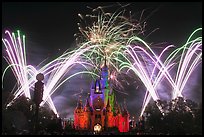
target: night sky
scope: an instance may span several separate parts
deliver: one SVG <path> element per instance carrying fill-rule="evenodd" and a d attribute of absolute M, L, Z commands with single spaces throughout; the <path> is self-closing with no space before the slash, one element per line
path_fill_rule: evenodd
<path fill-rule="evenodd" d="M 75 39 L 73 35 L 79 32 L 77 24 L 79 21 L 78 13 L 85 15 L 86 14 L 92 14 L 92 11 L 86 7 L 88 6 L 94 8 L 101 6 L 114 6 L 111 8 L 107 8 L 108 11 L 113 13 L 117 7 L 117 3 L 99 3 L 93 2 L 89 3 L 85 2 L 49 3 L 40 2 L 36 3 L 29 2 L 27 3 L 15 2 L 17 3 L 6 2 L 8 3 L 2 3 L 2 35 L 5 29 L 16 31 L 18 29 L 26 35 L 26 43 L 28 63 L 34 66 L 38 65 L 42 61 L 47 58 L 52 59 L 62 54 L 67 49 L 75 47 Z M 166 43 L 174 45 L 178 47 L 183 45 L 190 34 L 197 28 L 202 27 L 202 3 L 196 2 L 158 3 L 159 2 L 132 2 L 126 9 L 130 10 L 135 14 L 134 19 L 141 18 L 139 17 L 144 9 L 145 11 L 142 17 L 147 23 L 145 35 L 147 35 L 157 28 L 160 28 L 144 39 L 146 42 L 154 44 L 166 42 Z M 83 78 L 74 78 L 60 88 L 61 90 L 52 97 L 57 109 L 63 117 L 69 116 L 73 116 L 73 110 L 76 105 L 77 96 L 74 96 L 75 93 L 82 93 L 85 97 L 89 91 L 89 86 L 92 79 L 85 77 Z M 124 97 L 129 101 L 127 102 L 130 113 L 138 115 L 140 111 L 143 99 L 145 89 L 141 86 L 140 90 L 136 90 L 137 86 L 131 85 L 124 88 L 126 89 L 128 94 Z M 190 81 L 197 81 L 195 82 L 191 82 L 190 86 L 196 94 L 188 93 L 188 97 L 198 102 L 201 102 L 202 85 L 201 82 L 201 67 L 197 68 L 194 77 Z M 5 80 L 5 87 L 4 91 L 9 91 L 13 88 L 15 81 L 10 70 L 6 75 Z M 5 60 L 2 60 L 4 70 L 7 65 Z M 12 87 L 9 82 L 9 85 L 7 81 L 14 83 Z M 120 97 L 120 92 L 116 94 Z M 2 52 L 3 56 L 5 53 L 3 50 Z M 124 2 L 120 4 L 128 4 Z M 122 99 L 117 99 L 122 102 Z M 137 84 L 141 84 L 138 81 Z"/>

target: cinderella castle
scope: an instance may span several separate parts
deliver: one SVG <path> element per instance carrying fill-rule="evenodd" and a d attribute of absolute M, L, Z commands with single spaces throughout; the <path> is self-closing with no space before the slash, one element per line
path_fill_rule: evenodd
<path fill-rule="evenodd" d="M 129 130 L 129 113 L 128 113 L 126 105 L 124 103 L 124 106 L 120 106 L 116 100 L 116 97 L 110 85 L 109 80 L 109 75 L 108 68 L 106 64 L 106 60 L 105 58 L 105 62 L 101 70 L 100 78 L 95 81 L 96 82 L 92 81 L 90 92 L 88 96 L 84 105 L 83 105 L 81 97 L 80 96 L 78 101 L 76 109 L 74 111 L 74 128 L 77 130 L 86 130 L 98 132 L 110 129 L 116 127 L 119 131 L 120 132 L 128 132 Z"/>

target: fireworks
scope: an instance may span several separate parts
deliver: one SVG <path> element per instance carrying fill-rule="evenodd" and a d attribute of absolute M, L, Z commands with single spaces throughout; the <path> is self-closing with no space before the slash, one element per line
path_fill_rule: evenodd
<path fill-rule="evenodd" d="M 5 57 L 8 62 L 10 65 L 5 70 L 3 74 L 2 79 L 3 79 L 7 69 L 11 66 L 12 70 L 20 84 L 18 88 L 14 93 L 15 97 L 14 98 L 8 105 L 11 105 L 14 100 L 19 96 L 20 96 L 25 93 L 26 97 L 31 98 L 30 93 L 30 89 L 34 88 L 35 80 L 36 82 L 35 77 L 38 73 L 42 73 L 46 77 L 48 77 L 48 81 L 45 84 L 45 86 L 43 96 L 43 102 L 39 105 L 43 105 L 44 103 L 48 103 L 52 110 L 57 114 L 57 111 L 55 107 L 51 98 L 51 95 L 66 81 L 76 75 L 88 73 L 89 74 L 99 76 L 94 73 L 89 71 L 83 71 L 72 75 L 64 80 L 63 79 L 63 78 L 75 64 L 79 64 L 86 68 L 88 70 L 87 66 L 93 66 L 92 64 L 88 62 L 88 57 L 83 53 L 90 49 L 98 46 L 90 46 L 86 48 L 83 48 L 86 44 L 80 48 L 76 50 L 74 50 L 70 52 L 66 52 L 62 55 L 61 56 L 42 67 L 41 69 L 37 70 L 32 66 L 31 65 L 27 65 L 24 58 L 26 55 L 24 49 L 24 54 L 22 54 L 22 45 L 18 44 L 14 45 L 16 41 L 14 33 L 12 38 L 10 34 L 10 33 L 11 32 L 7 31 L 5 33 L 9 35 L 13 43 L 9 43 L 8 39 L 2 39 L 4 43 L 8 53 L 8 57 Z M 80 61 L 83 60 L 83 56 L 87 57 L 86 58 L 86 61 Z M 15 49 L 14 51 L 12 47 L 16 48 Z M 18 31 L 19 37 L 20 37 L 20 34 Z M 25 76 L 29 75 L 29 78 Z M 24 43 L 24 47 L 25 49 L 25 45 Z M 28 70 L 26 69 L 29 68 Z"/>
<path fill-rule="evenodd" d="M 5 73 L 7 69 L 11 67 L 12 70 L 18 82 L 18 88 L 25 87 L 24 92 L 26 97 L 30 98 L 29 85 L 28 83 L 29 77 L 33 77 L 35 75 L 31 72 L 35 71 L 33 67 L 31 65 L 27 65 L 25 49 L 25 35 L 21 36 L 20 33 L 20 31 L 17 31 L 17 39 L 16 36 L 13 32 L 12 34 L 8 31 L 6 29 L 5 34 L 9 36 L 8 37 L 7 39 L 2 39 L 3 42 L 6 48 L 6 51 L 8 55 L 9 56 L 5 58 L 9 65 L 5 70 L 2 77 L 2 82 Z M 15 92 L 14 95 L 17 96 L 22 93 L 20 92 Z M 2 89 L 3 87 L 3 81 L 2 83 Z"/>
<path fill-rule="evenodd" d="M 25 35 L 21 36 L 19 31 L 17 31 L 17 35 L 8 31 L 5 31 L 6 38 L 1 38 L 4 44 L 8 55 L 5 58 L 9 65 L 3 73 L 2 82 L 6 72 L 10 67 L 18 83 L 18 88 L 14 92 L 14 100 L 19 96 L 24 95 L 29 98 L 31 98 L 30 92 L 33 88 L 35 83 L 35 76 L 39 73 L 43 73 L 46 79 L 43 96 L 43 101 L 40 105 L 48 103 L 52 110 L 57 114 L 57 110 L 54 105 L 51 97 L 59 88 L 63 84 L 68 80 L 77 75 L 84 74 L 89 74 L 94 77 L 99 77 L 96 72 L 100 70 L 99 66 L 105 57 L 107 60 L 109 69 L 111 74 L 109 80 L 111 81 L 111 85 L 115 84 L 118 87 L 122 88 L 121 79 L 117 78 L 121 74 L 129 75 L 130 71 L 134 72 L 135 76 L 139 78 L 146 88 L 146 91 L 141 111 L 141 115 L 143 114 L 145 109 L 151 98 L 157 102 L 160 98 L 158 91 L 158 87 L 162 80 L 166 80 L 171 85 L 173 90 L 170 90 L 173 99 L 179 96 L 181 96 L 185 86 L 190 76 L 194 70 L 202 61 L 202 36 L 192 39 L 195 34 L 202 30 L 202 28 L 195 30 L 184 45 L 180 48 L 175 49 L 162 63 L 161 59 L 162 55 L 170 48 L 174 47 L 172 44 L 164 48 L 160 55 L 157 55 L 151 47 L 143 40 L 138 36 L 145 30 L 141 23 L 124 16 L 125 11 L 116 12 L 112 14 L 110 13 L 105 13 L 101 7 L 92 10 L 94 12 L 98 11 L 98 14 L 94 15 L 87 15 L 84 17 L 79 13 L 82 22 L 78 23 L 80 34 L 76 35 L 78 39 L 78 47 L 71 51 L 65 51 L 63 54 L 52 61 L 42 66 L 38 70 L 31 65 L 27 65 L 25 41 Z M 85 70 L 78 72 L 67 77 L 70 71 L 75 65 L 81 65 Z M 158 104 L 158 107 L 163 114 L 164 110 Z M 172 70 L 176 70 L 176 75 L 174 76 L 171 72 Z M 88 18 L 90 22 L 86 21 L 85 18 Z"/>
<path fill-rule="evenodd" d="M 186 42 L 181 48 L 177 48 L 175 51 L 170 54 L 164 63 L 166 65 L 167 65 L 178 60 L 178 67 L 176 71 L 176 75 L 174 81 L 175 85 L 173 88 L 173 94 L 172 99 L 174 99 L 179 96 L 182 97 L 182 92 L 190 76 L 197 66 L 201 63 L 202 59 L 202 36 L 197 36 L 202 30 L 202 28 L 198 28 L 192 33 Z M 195 34 L 196 38 L 192 38 Z M 179 55 L 180 53 L 180 57 Z"/>
<path fill-rule="evenodd" d="M 113 54 L 114 51 L 122 52 L 120 51 L 124 49 L 123 46 L 127 45 L 127 43 L 130 37 L 134 35 L 138 35 L 143 32 L 143 26 L 138 22 L 134 20 L 131 20 L 122 15 L 125 14 L 125 10 L 123 10 L 119 12 L 111 13 L 107 13 L 103 11 L 103 7 L 99 7 L 95 9 L 92 10 L 98 14 L 94 15 L 85 15 L 85 18 L 82 14 L 78 14 L 81 19 L 81 23 L 78 23 L 80 34 L 75 36 L 79 39 L 78 41 L 78 45 L 83 45 L 83 43 L 90 42 L 91 45 L 101 45 L 97 47 L 99 48 L 95 48 L 89 53 L 87 55 L 91 56 L 92 60 L 96 63 L 94 64 L 99 64 L 105 56 L 106 56 L 109 66 L 112 70 L 112 67 L 117 70 L 118 70 L 118 66 L 117 62 L 114 62 L 113 58 L 118 58 L 117 54 Z M 131 14 L 130 17 L 128 18 L 131 18 Z"/>
<path fill-rule="evenodd" d="M 14 91 L 14 97 L 13 99 L 7 106 L 11 105 L 17 97 L 21 96 L 23 94 L 30 99 L 31 99 L 30 88 L 33 88 L 35 83 L 35 77 L 38 73 L 38 71 L 31 65 L 27 65 L 26 55 L 25 42 L 25 35 L 20 36 L 20 31 L 17 31 L 17 39 L 15 33 L 11 33 L 7 30 L 6 29 L 5 34 L 9 36 L 8 37 L 3 39 L 2 40 L 6 48 L 6 50 L 8 54 L 8 56 L 4 57 L 8 63 L 9 65 L 4 71 L 2 77 L 2 89 L 3 87 L 3 79 L 5 74 L 9 67 L 10 68 L 11 68 L 16 78 L 18 85 L 18 87 L 16 91 Z M 48 101 L 55 113 L 57 113 L 52 101 L 49 95 L 49 101 Z M 23 40 L 22 38 L 23 36 Z"/>
<path fill-rule="evenodd" d="M 199 32 L 202 31 L 202 28 L 198 28 L 192 33 L 185 44 L 180 48 L 175 49 L 166 59 L 163 64 L 165 66 L 166 70 L 160 72 L 165 74 L 165 77 L 171 85 L 173 89 L 172 94 L 172 100 L 178 97 L 183 97 L 182 92 L 190 76 L 197 66 L 201 63 L 202 59 L 202 39 L 201 35 L 200 37 L 193 38 L 194 35 L 197 34 L 199 35 Z M 141 116 L 142 115 L 144 111 L 146 106 L 150 100 L 151 98 L 151 94 L 150 96 L 149 92 L 146 92 L 145 97 L 143 104 L 143 108 L 141 112 Z M 176 75 L 174 80 L 172 73 L 170 76 L 170 70 L 177 66 L 179 67 L 177 68 L 176 69 Z M 156 78 L 154 83 L 157 84 L 162 79 L 163 75 L 159 75 L 161 76 Z M 161 111 L 164 112 L 164 110 Z M 178 55 L 180 54 L 181 56 Z"/>

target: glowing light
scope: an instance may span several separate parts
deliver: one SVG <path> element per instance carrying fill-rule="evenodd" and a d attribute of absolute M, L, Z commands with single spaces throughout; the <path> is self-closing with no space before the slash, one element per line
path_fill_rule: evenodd
<path fill-rule="evenodd" d="M 8 57 L 6 58 L 5 58 L 8 62 L 9 65 L 5 70 L 2 77 L 2 80 L 8 68 L 11 68 L 17 80 L 21 84 L 15 92 L 14 90 L 14 95 L 15 95 L 14 99 L 8 104 L 8 106 L 12 104 L 15 100 L 18 97 L 26 93 L 25 95 L 29 97 L 30 97 L 30 88 L 33 88 L 35 83 L 35 78 L 38 73 L 42 73 L 45 77 L 49 76 L 48 81 L 45 85 L 45 89 L 43 93 L 43 101 L 40 105 L 41 107 L 44 103 L 48 103 L 50 107 L 57 115 L 58 117 L 57 111 L 52 101 L 51 96 L 57 89 L 57 88 L 70 78 L 76 75 L 77 74 L 74 74 L 67 78 L 67 79 L 60 83 L 63 77 L 68 71 L 72 67 L 76 64 L 80 64 L 85 68 L 87 69 L 86 65 L 92 65 L 91 63 L 80 61 L 81 60 L 80 56 L 87 56 L 82 54 L 92 48 L 98 46 L 93 46 L 82 49 L 82 48 L 77 49 L 76 51 L 66 52 L 58 58 L 47 64 L 37 71 L 32 65 L 26 65 L 25 59 L 25 55 L 21 54 L 24 52 L 19 52 L 17 51 L 22 51 L 22 45 L 20 44 L 16 45 L 11 45 L 7 39 L 2 39 L 8 53 Z M 16 43 L 16 41 L 14 33 L 12 38 L 10 32 L 6 31 L 5 33 L 9 35 L 13 43 L 12 44 Z M 87 73 L 93 75 L 96 73 L 83 71 L 81 72 L 76 73 L 78 74 Z M 15 50 L 14 50 L 10 47 L 12 46 L 16 48 Z M 19 37 L 20 37 L 20 33 L 18 30 L 18 33 Z M 29 75 L 29 79 L 25 76 Z M 20 38 L 18 38 L 19 42 Z"/>
<path fill-rule="evenodd" d="M 179 60 L 178 67 L 174 81 L 176 85 L 176 86 L 172 87 L 174 88 L 172 99 L 174 99 L 179 96 L 183 97 L 182 96 L 182 92 L 190 76 L 197 66 L 201 63 L 202 59 L 202 36 L 201 36 L 194 38 L 193 39 L 194 34 L 196 36 L 200 35 L 199 34 L 202 30 L 202 28 L 198 28 L 192 33 L 186 42 L 181 48 L 177 48 L 175 51 L 170 54 L 164 63 L 168 65 L 174 61 Z M 178 58 L 179 54 L 181 55 L 180 58 Z"/>
<path fill-rule="evenodd" d="M 6 48 L 6 49 L 8 56 L 6 57 L 4 57 L 8 63 L 9 64 L 10 64 L 8 68 L 5 69 L 7 70 L 10 66 L 18 82 L 19 87 L 21 87 L 25 86 L 24 92 L 26 97 L 31 98 L 30 95 L 29 86 L 28 82 L 29 78 L 28 78 L 30 75 L 29 71 L 29 67 L 27 67 L 27 64 L 25 50 L 25 36 L 23 36 L 23 41 L 19 29 L 17 32 L 17 39 L 16 36 L 13 32 L 12 35 L 7 29 L 5 32 L 5 35 L 8 35 L 8 37 L 7 39 L 3 39 L 2 37 L 2 40 Z M 2 89 L 3 87 L 3 79 L 5 72 L 3 72 L 2 81 Z M 15 96 L 15 93 L 14 94 Z"/>
<path fill-rule="evenodd" d="M 101 129 L 101 125 L 97 124 L 94 126 L 94 131 L 96 132 L 100 132 L 102 128 Z"/>

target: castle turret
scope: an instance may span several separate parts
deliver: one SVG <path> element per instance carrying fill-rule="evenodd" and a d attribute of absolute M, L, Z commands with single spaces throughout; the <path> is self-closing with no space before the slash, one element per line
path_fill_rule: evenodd
<path fill-rule="evenodd" d="M 101 79 L 103 79 L 108 82 L 108 67 L 106 61 L 106 57 L 103 65 L 101 69 Z M 107 82 L 107 84 L 108 84 L 108 83 Z"/>
<path fill-rule="evenodd" d="M 97 79 L 95 83 L 95 93 L 101 93 L 101 85 L 100 80 Z"/>
<path fill-rule="evenodd" d="M 89 95 L 86 100 L 86 103 L 84 107 L 84 111 L 89 112 L 91 111 L 91 107 L 89 101 Z"/>
<path fill-rule="evenodd" d="M 114 115 L 117 115 L 119 112 L 119 106 L 117 100 L 115 98 L 114 106 L 114 110 L 113 108 L 114 112 Z"/>
<path fill-rule="evenodd" d="M 102 89 L 105 96 L 105 101 L 104 99 L 105 106 L 107 104 L 108 98 L 110 92 L 108 80 L 108 74 L 109 76 L 108 71 L 108 69 L 106 60 L 106 56 L 105 59 L 103 67 L 101 69 L 101 77 Z"/>
<path fill-rule="evenodd" d="M 106 112 L 111 112 L 111 107 L 109 102 L 110 102 L 108 97 L 108 101 L 106 107 Z"/>
<path fill-rule="evenodd" d="M 75 129 L 83 129 L 84 127 L 84 119 L 83 121 L 84 117 L 84 113 L 83 106 L 81 98 L 81 96 L 80 96 L 78 101 L 77 106 L 74 112 L 74 123 Z"/>
<path fill-rule="evenodd" d="M 77 104 L 77 109 L 82 109 L 83 106 L 81 98 L 80 98 Z"/>
<path fill-rule="evenodd" d="M 92 113 L 91 115 L 92 111 L 89 101 L 89 94 L 86 100 L 86 103 L 84 107 L 84 129 L 91 129 L 91 117 Z"/>
<path fill-rule="evenodd" d="M 112 110 L 110 104 L 109 97 L 108 100 L 106 107 L 106 115 L 105 120 L 106 128 L 114 127 L 115 126 L 114 121 L 113 111 Z"/>
<path fill-rule="evenodd" d="M 127 110 L 126 98 L 125 100 L 124 98 L 123 111 L 123 115 L 128 115 L 129 114 Z"/>
<path fill-rule="evenodd" d="M 115 98 L 115 94 L 112 88 L 110 88 L 109 95 L 109 102 L 112 110 L 114 113 L 114 104 Z"/>
<path fill-rule="evenodd" d="M 122 114 L 122 118 L 121 116 L 120 121 L 119 124 L 120 122 L 119 131 L 122 132 L 128 132 L 129 130 L 129 112 L 128 114 L 125 98 L 124 101 Z"/>

